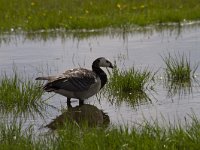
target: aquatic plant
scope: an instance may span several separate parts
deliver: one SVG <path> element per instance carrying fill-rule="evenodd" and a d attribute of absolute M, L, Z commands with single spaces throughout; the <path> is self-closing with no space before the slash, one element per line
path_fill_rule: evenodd
<path fill-rule="evenodd" d="M 45 105 L 45 103 L 41 98 L 43 91 L 41 88 L 42 87 L 41 83 L 35 82 L 33 80 L 23 77 L 21 77 L 17 71 L 14 71 L 14 75 L 9 76 L 5 74 L 1 76 L 0 81 L 0 107 L 1 105 L 0 111 L 3 113 L 7 113 L 20 114 L 27 115 L 35 112 L 38 113 L 42 110 Z"/>
<path fill-rule="evenodd" d="M 113 95 L 117 97 L 117 99 L 122 100 L 126 100 L 134 104 L 138 103 L 138 102 L 150 100 L 150 99 L 146 93 L 147 90 L 153 89 L 153 85 L 150 84 L 150 82 L 154 80 L 154 74 L 146 68 L 142 70 L 143 69 L 136 69 L 135 67 L 131 68 L 132 69 L 122 71 L 117 68 L 113 69 L 112 74 L 111 72 L 109 82 L 107 87 L 109 92 Z"/>
<path fill-rule="evenodd" d="M 176 53 L 172 56 L 169 52 L 168 55 L 162 56 L 162 58 L 166 66 L 164 69 L 165 85 L 168 89 L 168 95 L 172 96 L 178 93 L 179 95 L 187 93 L 190 93 L 192 90 L 192 83 L 197 80 L 195 80 L 195 73 L 198 67 L 198 64 L 192 66 L 190 62 L 190 57 L 188 57 L 184 54 Z"/>
<path fill-rule="evenodd" d="M 166 56 L 162 57 L 163 60 L 166 66 L 166 68 L 164 68 L 165 74 L 166 77 L 168 81 L 177 82 L 186 82 L 191 81 L 192 78 L 194 78 L 194 75 L 198 67 L 198 65 L 192 66 L 190 63 L 190 58 L 189 58 L 184 54 L 179 54 L 181 53 L 175 54 L 172 56 L 169 52 L 168 56 Z"/>

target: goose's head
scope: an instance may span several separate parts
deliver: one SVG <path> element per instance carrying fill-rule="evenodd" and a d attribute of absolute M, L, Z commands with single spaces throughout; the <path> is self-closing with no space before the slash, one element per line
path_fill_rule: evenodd
<path fill-rule="evenodd" d="M 93 63 L 92 66 L 95 67 L 108 67 L 113 68 L 113 66 L 111 62 L 103 57 L 99 57 L 101 58 L 97 58 Z"/>

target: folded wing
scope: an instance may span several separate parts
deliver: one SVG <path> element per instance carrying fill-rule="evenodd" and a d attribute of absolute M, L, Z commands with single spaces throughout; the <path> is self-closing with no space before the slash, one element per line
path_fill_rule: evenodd
<path fill-rule="evenodd" d="M 89 70 L 81 68 L 77 68 L 79 69 L 74 69 L 66 71 L 66 72 L 61 75 L 57 77 L 53 80 L 48 82 L 44 87 L 44 90 L 49 92 L 52 91 L 62 89 L 64 90 L 76 92 L 77 91 L 84 91 L 89 89 L 91 85 L 96 83 L 97 82 L 96 78 L 96 74 L 93 72 Z"/>

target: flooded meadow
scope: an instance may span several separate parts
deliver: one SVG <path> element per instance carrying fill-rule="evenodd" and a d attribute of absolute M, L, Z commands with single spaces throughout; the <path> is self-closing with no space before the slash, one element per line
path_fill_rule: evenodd
<path fill-rule="evenodd" d="M 133 67 L 137 69 L 144 69 L 146 68 L 155 74 L 154 82 L 150 83 L 153 88 L 146 89 L 145 94 L 136 98 L 137 102 L 134 103 L 127 98 L 121 97 L 107 93 L 108 86 L 101 90 L 97 95 L 85 100 L 85 105 L 78 107 L 78 100 L 72 99 L 71 107 L 67 107 L 67 98 L 57 94 L 51 93 L 43 93 L 41 98 L 37 104 L 32 108 L 25 110 L 25 108 L 13 111 L 12 108 L 6 109 L 1 104 L 1 117 L 2 122 L 12 122 L 13 118 L 23 121 L 23 127 L 33 126 L 36 132 L 43 132 L 47 130 L 46 126 L 50 126 L 54 128 L 54 123 L 57 119 L 59 124 L 63 124 L 62 118 L 79 121 L 84 120 L 89 117 L 89 122 L 96 124 L 102 124 L 120 126 L 126 126 L 131 127 L 139 125 L 146 121 L 151 122 L 158 121 L 160 125 L 184 123 L 191 120 L 193 115 L 200 119 L 200 96 L 199 92 L 200 68 L 198 67 L 194 76 L 195 79 L 189 85 L 179 86 L 171 86 L 165 83 L 164 68 L 166 67 L 162 57 L 170 53 L 171 55 L 179 53 L 187 56 L 192 66 L 194 66 L 199 63 L 200 53 L 200 31 L 199 24 L 185 24 L 177 27 L 172 25 L 164 28 L 158 27 L 149 27 L 142 29 L 140 28 L 127 31 L 122 29 L 118 30 L 110 29 L 103 30 L 77 31 L 43 31 L 30 33 L 14 32 L 1 34 L 0 38 L 0 69 L 2 76 L 6 73 L 7 77 L 12 77 L 16 71 L 22 79 L 18 79 L 21 81 L 27 77 L 29 82 L 37 83 L 34 78 L 44 75 L 55 75 L 63 72 L 68 69 L 80 67 L 91 69 L 92 61 L 99 57 L 105 57 L 115 64 L 119 70 L 127 70 Z M 108 83 L 112 70 L 108 69 L 104 69 L 108 76 Z M 96 116 L 91 115 L 92 111 Z M 45 83 L 39 83 L 39 86 Z"/>

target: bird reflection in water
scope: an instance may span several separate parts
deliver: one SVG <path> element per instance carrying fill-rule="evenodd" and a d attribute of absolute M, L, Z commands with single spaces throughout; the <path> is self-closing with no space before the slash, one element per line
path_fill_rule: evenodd
<path fill-rule="evenodd" d="M 45 126 L 53 130 L 64 128 L 67 122 L 70 122 L 78 124 L 79 126 L 86 125 L 89 127 L 97 127 L 101 126 L 102 127 L 106 127 L 109 125 L 110 121 L 109 116 L 101 110 L 99 109 L 95 106 L 89 104 L 86 104 L 82 105 L 78 105 L 80 106 L 73 107 L 70 105 L 68 105 L 68 109 L 64 111 L 61 115 L 57 117 L 51 122 L 47 125 Z"/>

